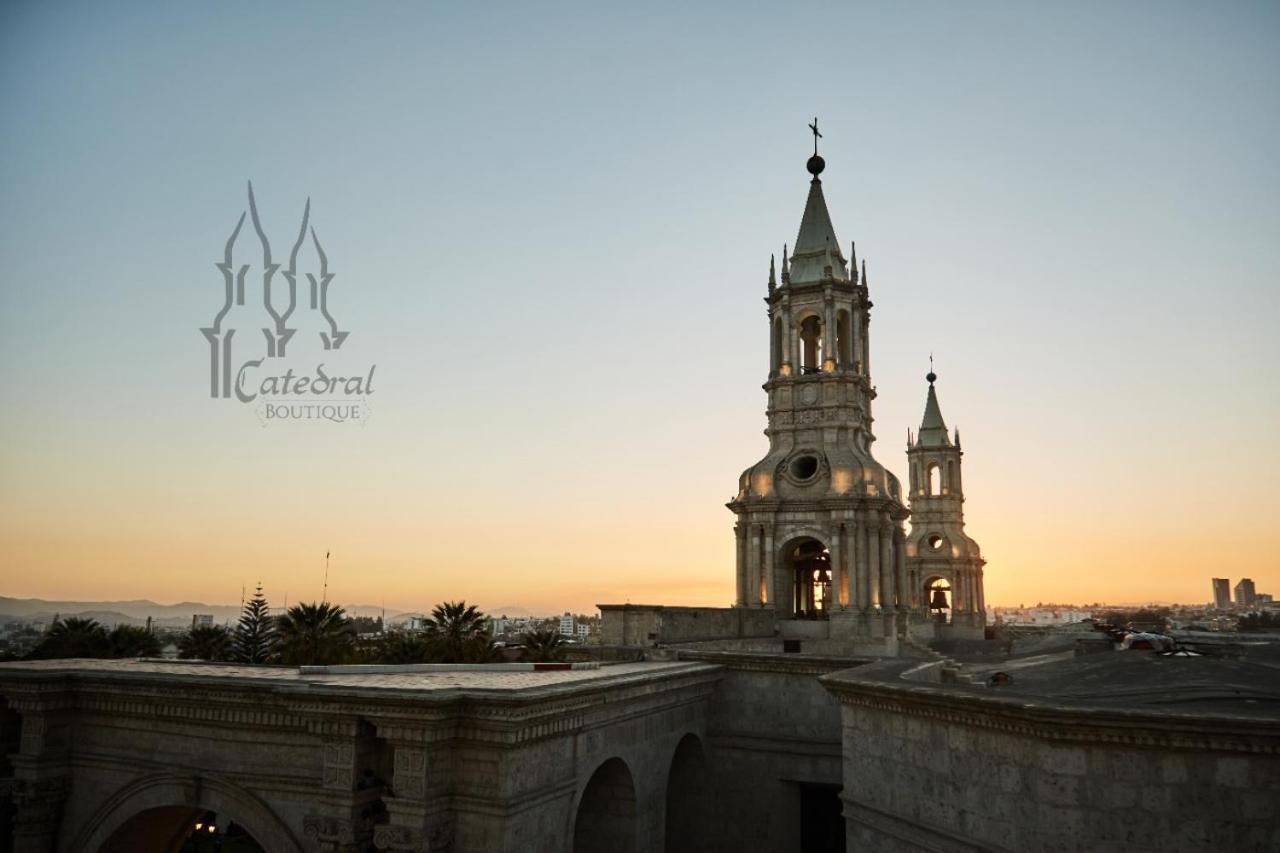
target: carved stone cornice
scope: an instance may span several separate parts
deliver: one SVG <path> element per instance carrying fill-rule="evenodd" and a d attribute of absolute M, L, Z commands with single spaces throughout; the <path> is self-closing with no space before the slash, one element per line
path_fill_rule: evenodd
<path fill-rule="evenodd" d="M 1141 748 L 1209 750 L 1280 756 L 1280 722 L 1273 720 L 1067 704 L 1032 695 L 985 696 L 960 689 L 881 681 L 873 675 L 862 677 L 855 673 L 825 675 L 821 680 L 844 706 L 967 726 L 1063 744 L 1098 745 Z"/>
<path fill-rule="evenodd" d="M 303 729 L 306 721 L 278 701 L 271 704 L 264 703 L 261 693 L 245 693 L 241 686 L 228 682 L 225 689 L 211 690 L 207 686 L 199 690 L 160 689 L 136 690 L 116 693 L 85 690 L 76 696 L 75 706 L 77 711 L 115 717 L 197 723 L 203 726 L 223 726 L 241 730 L 248 728 L 269 729 Z"/>

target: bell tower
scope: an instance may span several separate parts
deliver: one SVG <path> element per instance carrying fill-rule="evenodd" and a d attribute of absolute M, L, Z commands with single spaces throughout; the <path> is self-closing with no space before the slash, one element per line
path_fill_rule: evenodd
<path fill-rule="evenodd" d="M 964 638 L 982 639 L 985 623 L 985 606 L 983 588 L 983 561 L 978 544 L 964 533 L 963 511 L 962 452 L 958 428 L 952 440 L 941 414 L 934 385 L 937 377 L 932 368 L 926 377 L 929 384 L 925 409 L 919 433 L 908 437 L 911 531 L 907 544 L 909 576 L 941 634 Z"/>
<path fill-rule="evenodd" d="M 771 259 L 766 297 L 769 362 L 766 382 L 768 454 L 741 474 L 736 495 L 727 505 L 736 515 L 736 607 L 775 609 L 784 635 L 838 639 L 864 637 L 874 645 L 882 641 L 892 654 L 909 609 L 922 607 L 916 588 L 907 582 L 904 523 L 908 516 L 897 479 L 874 459 L 871 404 L 876 395 L 870 372 L 870 302 L 865 260 L 860 275 L 854 251 L 844 258 L 828 211 L 821 178 L 826 162 L 817 152 L 819 133 L 814 119 L 814 154 L 806 163 L 811 179 L 798 234 L 789 255 L 784 245 L 780 266 Z"/>

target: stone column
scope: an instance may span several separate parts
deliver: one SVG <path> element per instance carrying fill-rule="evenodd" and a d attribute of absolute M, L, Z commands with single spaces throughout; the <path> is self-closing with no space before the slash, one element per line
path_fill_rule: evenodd
<path fill-rule="evenodd" d="M 822 362 L 822 367 L 825 372 L 828 368 L 830 362 L 830 369 L 834 371 L 837 357 L 836 344 L 836 330 L 834 320 L 834 311 L 829 287 L 824 300 L 824 324 L 822 341 L 823 345 Z"/>
<path fill-rule="evenodd" d="M 748 589 L 748 575 L 746 559 L 746 529 L 744 524 L 738 522 L 735 526 L 736 554 L 736 569 L 737 587 L 736 604 L 740 607 L 746 606 L 749 600 Z"/>
<path fill-rule="evenodd" d="M 790 343 L 790 349 L 792 357 L 792 371 L 794 375 L 801 375 L 803 372 L 802 368 L 803 362 L 800 349 L 801 345 L 799 330 L 793 326 L 793 318 L 789 314 L 788 321 L 788 335 Z"/>
<path fill-rule="evenodd" d="M 793 341 L 792 326 L 792 316 L 788 299 L 784 299 L 782 315 L 782 334 L 780 343 L 782 347 L 780 358 L 788 373 L 795 375 L 797 371 Z"/>
<path fill-rule="evenodd" d="M 985 624 L 985 593 L 983 581 L 983 570 L 980 566 L 975 569 L 975 574 L 977 586 L 977 591 L 978 611 L 980 615 L 982 624 Z"/>
<path fill-rule="evenodd" d="M 884 590 L 881 584 L 882 578 L 880 567 L 880 528 L 873 514 L 867 521 L 866 527 L 867 545 L 867 571 L 869 578 L 870 594 L 866 604 L 870 607 L 882 606 Z"/>
<path fill-rule="evenodd" d="M 864 311 L 863 318 L 862 340 L 863 354 L 864 375 L 869 378 L 871 374 L 869 359 L 869 313 Z"/>
<path fill-rule="evenodd" d="M 393 750 L 393 764 L 389 790 L 395 794 L 386 799 L 387 820 L 374 828 L 373 844 L 378 850 L 392 853 L 419 853 L 437 843 L 445 846 L 452 841 L 452 818 L 443 814 L 441 809 L 428 808 L 428 770 L 437 775 L 447 773 L 447 763 L 433 760 L 431 738 L 427 730 L 387 723 L 378 725 L 378 736 L 390 743 Z"/>
<path fill-rule="evenodd" d="M 843 550 L 841 546 L 841 540 L 843 536 L 843 525 L 837 522 L 833 528 L 829 553 L 829 557 L 831 566 L 832 600 L 835 609 L 844 607 L 847 602 L 847 596 L 842 596 L 842 589 L 844 585 L 845 573 L 841 562 Z"/>
<path fill-rule="evenodd" d="M 880 533 L 880 538 L 881 603 L 883 609 L 890 609 L 895 605 L 893 570 L 892 539 L 893 532 L 891 523 L 886 516 L 881 522 Z"/>
<path fill-rule="evenodd" d="M 905 610 L 911 607 L 912 603 L 911 591 L 907 583 L 907 578 L 905 558 L 905 533 L 900 525 L 895 525 L 893 532 L 893 548 L 897 595 L 897 605 L 900 610 Z"/>
<path fill-rule="evenodd" d="M 953 616 L 963 613 L 967 608 L 967 595 L 965 591 L 965 569 L 961 567 L 955 570 L 953 574 L 952 606 Z"/>
<path fill-rule="evenodd" d="M 749 524 L 747 534 L 747 575 L 750 587 L 747 600 L 753 605 L 761 606 L 760 589 L 761 591 L 759 533 L 758 526 L 754 524 Z"/>
<path fill-rule="evenodd" d="M 855 363 L 849 367 L 857 374 L 863 359 L 861 342 L 862 338 L 861 321 L 861 311 L 855 302 L 850 314 L 850 325 L 851 343 L 850 350 L 851 356 Z"/>
<path fill-rule="evenodd" d="M 764 528 L 764 545 L 765 551 L 764 555 L 765 585 L 768 605 L 777 609 L 776 592 L 776 574 L 774 562 L 773 531 L 771 525 Z"/>
<path fill-rule="evenodd" d="M 858 582 L 858 589 L 855 594 L 858 599 L 859 610 L 865 610 L 872 605 L 872 593 L 870 587 L 869 559 L 867 555 L 867 525 L 861 517 L 854 517 L 854 575 Z"/>
<path fill-rule="evenodd" d="M 14 810 L 12 818 L 12 850 L 16 853 L 45 853 L 54 850 L 64 804 L 67 798 L 70 787 L 66 776 L 56 776 L 40 779 L 15 778 L 0 783 L 0 794 L 9 793 Z"/>

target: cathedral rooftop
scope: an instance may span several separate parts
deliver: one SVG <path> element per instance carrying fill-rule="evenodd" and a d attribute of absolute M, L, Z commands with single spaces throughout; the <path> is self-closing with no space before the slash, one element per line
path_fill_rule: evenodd
<path fill-rule="evenodd" d="M 1280 722 L 1280 643 L 1252 646 L 1243 658 L 1165 656 L 1145 651 L 1117 651 L 1080 655 L 1071 654 L 1039 655 L 1023 661 L 988 662 L 963 669 L 980 683 L 930 683 L 913 680 L 910 671 L 919 662 L 900 661 L 872 665 L 827 676 L 825 680 L 837 682 L 852 689 L 876 692 L 882 689 L 907 692 L 926 702 L 976 701 L 994 712 L 1003 707 L 1011 711 L 1050 714 L 1061 711 L 1140 718 L 1160 717 L 1169 720 L 1247 719 Z M 985 686 L 995 672 L 1008 674 L 1008 684 Z"/>
<path fill-rule="evenodd" d="M 323 694 L 341 694 L 370 691 L 449 700 L 463 694 L 525 696 L 534 697 L 550 692 L 620 686 L 633 682 L 712 672 L 716 667 L 701 663 L 650 662 L 624 663 L 586 668 L 579 667 L 536 670 L 516 670 L 504 665 L 317 667 L 260 666 L 148 659 L 58 659 L 0 663 L 0 681 L 27 680 L 49 681 L 50 676 L 97 683 L 108 681 L 122 684 L 165 683 L 204 684 L 210 687 L 278 689 L 292 693 L 301 690 Z"/>

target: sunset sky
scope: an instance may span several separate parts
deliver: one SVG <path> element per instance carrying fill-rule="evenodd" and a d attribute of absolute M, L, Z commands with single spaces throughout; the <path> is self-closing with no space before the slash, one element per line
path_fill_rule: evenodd
<path fill-rule="evenodd" d="M 118 4 L 10 2 L 0 10 L 0 596 L 233 603 L 258 580 L 274 603 L 320 597 L 326 550 L 332 553 L 329 599 L 409 610 L 460 597 L 489 609 L 588 610 L 599 602 L 729 605 L 734 593 L 733 515 L 724 507 L 742 470 L 762 457 L 768 336 L 763 300 L 770 254 L 794 241 L 805 198 L 813 116 L 823 128 L 824 187 L 838 237 L 868 259 L 877 457 L 905 480 L 905 436 L 921 419 L 932 351 L 943 415 L 964 437 L 967 531 L 984 547 L 988 603 L 1210 600 L 1210 576 L 1253 577 L 1260 591 L 1280 594 L 1280 295 L 1280 4 L 1239 2 L 800 4 Z M 329 305 L 351 335 L 337 355 L 309 337 L 295 364 L 377 369 L 366 423 L 261 423 L 252 406 L 210 397 L 207 327 L 222 304 L 222 248 L 246 205 L 249 179 L 277 262 L 287 262 L 306 198 L 333 274 Z M 261 251 L 246 222 L 235 262 L 261 265 Z"/>

